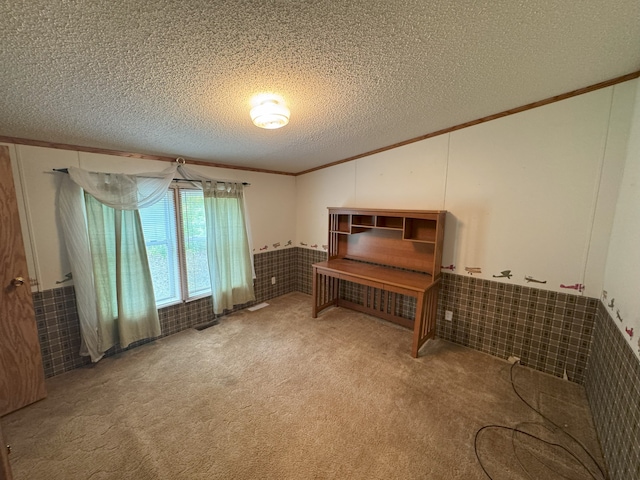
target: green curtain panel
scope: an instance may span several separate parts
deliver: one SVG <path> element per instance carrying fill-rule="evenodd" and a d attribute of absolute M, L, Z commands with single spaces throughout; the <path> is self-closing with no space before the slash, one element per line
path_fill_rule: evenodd
<path fill-rule="evenodd" d="M 140 218 L 138 210 L 115 210 L 99 202 L 89 194 L 85 194 L 87 213 L 87 224 L 91 248 L 98 308 L 100 348 L 104 351 L 117 343 L 124 347 L 135 341 L 160 335 L 161 332 Z"/>
<path fill-rule="evenodd" d="M 253 268 L 248 236 L 245 221 L 243 190 L 243 185 L 239 183 L 203 182 L 203 188 L 207 234 L 207 249 L 211 282 L 214 313 L 219 314 L 235 305 L 246 303 L 255 299 L 253 284 Z"/>

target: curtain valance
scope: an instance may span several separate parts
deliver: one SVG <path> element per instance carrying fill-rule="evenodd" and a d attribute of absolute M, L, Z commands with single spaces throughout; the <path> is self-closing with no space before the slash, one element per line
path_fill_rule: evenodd
<path fill-rule="evenodd" d="M 173 164 L 161 172 L 134 174 L 91 172 L 75 167 L 68 167 L 69 177 L 86 192 L 105 205 L 118 210 L 134 210 L 151 206 L 163 198 L 172 181 L 177 169 L 177 164 Z"/>

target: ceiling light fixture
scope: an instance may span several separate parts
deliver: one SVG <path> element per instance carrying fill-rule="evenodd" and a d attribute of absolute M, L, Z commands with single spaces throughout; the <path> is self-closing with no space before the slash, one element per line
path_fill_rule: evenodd
<path fill-rule="evenodd" d="M 255 125 L 261 128 L 270 129 L 275 129 L 280 128 L 288 124 L 290 115 L 290 111 L 282 102 L 275 98 L 265 98 L 257 105 L 251 109 L 250 114 L 252 120 Z"/>

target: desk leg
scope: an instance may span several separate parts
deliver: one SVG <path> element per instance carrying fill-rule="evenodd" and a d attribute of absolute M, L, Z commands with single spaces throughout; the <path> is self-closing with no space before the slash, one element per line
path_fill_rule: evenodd
<path fill-rule="evenodd" d="M 418 351 L 421 345 L 421 338 L 423 327 L 423 323 L 425 322 L 424 307 L 425 293 L 417 296 L 416 301 L 416 309 L 414 323 L 414 329 L 412 350 L 411 354 L 413 358 L 418 358 Z"/>
<path fill-rule="evenodd" d="M 313 275 L 312 282 L 312 318 L 317 318 L 318 308 L 318 275 L 317 270 L 314 266 L 312 277 Z"/>
<path fill-rule="evenodd" d="M 414 331 L 412 355 L 416 359 L 418 355 L 418 351 L 427 340 L 434 337 L 436 333 L 436 326 L 437 306 L 439 287 L 437 280 L 432 286 L 416 299 L 416 314 L 414 322 Z"/>

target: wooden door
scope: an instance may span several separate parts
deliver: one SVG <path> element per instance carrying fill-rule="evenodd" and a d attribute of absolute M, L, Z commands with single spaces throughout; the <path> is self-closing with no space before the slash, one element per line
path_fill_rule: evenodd
<path fill-rule="evenodd" d="M 14 186 L 8 147 L 0 146 L 0 417 L 45 397 L 44 374 L 27 268 L 26 258 L 20 224 L 15 187 Z M 20 279 L 25 283 L 21 284 Z"/>

